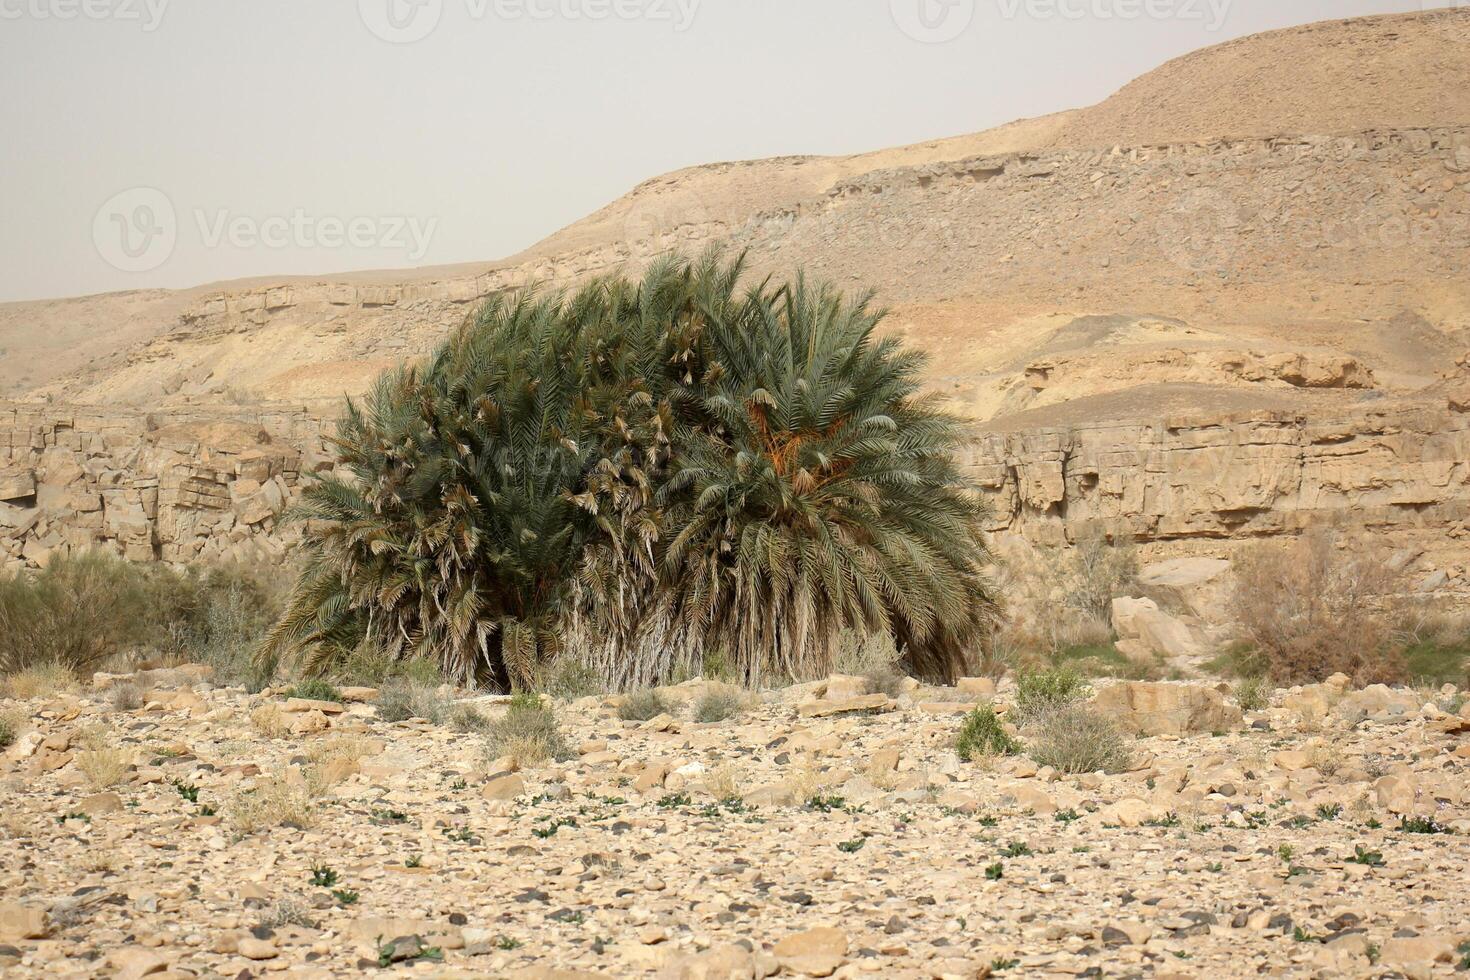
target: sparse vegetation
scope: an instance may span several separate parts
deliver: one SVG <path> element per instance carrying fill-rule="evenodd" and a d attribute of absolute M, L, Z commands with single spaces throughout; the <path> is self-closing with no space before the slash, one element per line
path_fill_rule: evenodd
<path fill-rule="evenodd" d="M 483 733 L 487 731 L 491 722 L 474 704 L 458 703 L 449 707 L 447 715 L 447 725 L 456 732 L 465 733 Z"/>
<path fill-rule="evenodd" d="M 1019 751 L 1020 745 L 1007 731 L 991 706 L 983 705 L 973 710 L 966 716 L 956 741 L 956 750 L 962 759 L 970 761 L 983 756 L 1012 755 Z"/>
<path fill-rule="evenodd" d="M 1242 554 L 1235 562 L 1236 583 L 1231 602 L 1231 613 L 1267 675 L 1279 685 L 1318 682 L 1339 671 L 1360 684 L 1398 681 L 1405 677 L 1403 657 L 1393 638 L 1385 602 L 1400 591 L 1400 574 L 1383 549 L 1364 539 L 1346 541 L 1326 532 L 1312 532 L 1289 544 L 1258 545 Z"/>
<path fill-rule="evenodd" d="M 736 716 L 745 710 L 747 698 L 744 691 L 731 685 L 719 684 L 711 684 L 695 702 L 692 717 L 697 723 L 714 723 L 724 721 Z"/>
<path fill-rule="evenodd" d="M 133 760 L 130 752 L 118 747 L 97 744 L 91 747 L 78 752 L 75 759 L 77 767 L 93 790 L 102 790 L 121 784 L 127 777 Z"/>
<path fill-rule="evenodd" d="M 1061 772 L 1077 774 L 1101 771 L 1111 773 L 1127 771 L 1132 759 L 1122 735 L 1110 721 L 1091 708 L 1076 704 L 1064 704 L 1035 716 L 1028 729 L 1029 755 L 1038 765 L 1050 766 Z"/>
<path fill-rule="evenodd" d="M 77 678 L 71 669 L 58 663 L 50 662 L 24 668 L 12 674 L 0 676 L 0 695 L 20 700 L 51 697 L 64 692 L 74 690 L 77 686 Z"/>
<path fill-rule="evenodd" d="M 266 580 L 231 565 L 178 571 L 162 564 L 134 564 L 104 553 L 88 553 L 57 558 L 40 571 L 0 575 L 0 674 L 15 674 L 32 669 L 62 667 L 74 674 L 90 674 L 118 655 L 149 654 L 166 658 L 199 660 L 214 666 L 220 679 L 228 682 L 242 672 L 250 673 L 248 648 L 258 641 L 278 609 Z"/>
<path fill-rule="evenodd" d="M 656 690 L 646 689 L 628 694 L 618 706 L 618 717 L 625 721 L 647 721 L 662 714 L 671 712 L 670 706 L 666 698 Z"/>
<path fill-rule="evenodd" d="M 397 722 L 420 718 L 436 724 L 442 722 L 449 707 L 448 702 L 440 696 L 437 689 L 410 678 L 398 677 L 389 680 L 380 688 L 377 702 L 378 716 L 382 721 Z"/>
<path fill-rule="evenodd" d="M 1024 721 L 1049 713 L 1090 696 L 1092 689 L 1084 677 L 1070 666 L 1047 670 L 1024 670 L 1018 673 L 1014 709 L 1017 718 Z"/>
<path fill-rule="evenodd" d="M 573 753 L 561 732 L 554 710 L 543 698 L 537 695 L 520 694 L 512 698 L 503 717 L 490 723 L 487 730 L 484 753 L 487 760 L 510 756 L 522 768 L 537 766 L 551 760 L 564 760 L 572 757 Z"/>
<path fill-rule="evenodd" d="M 316 816 L 312 787 L 306 783 L 293 781 L 283 776 L 257 779 L 255 786 L 237 791 L 228 802 L 224 817 L 237 833 L 244 835 L 287 824 L 302 827 L 312 826 Z"/>
<path fill-rule="evenodd" d="M 339 703 L 343 700 L 341 692 L 329 682 L 320 678 L 307 678 L 295 684 L 284 692 L 284 697 L 325 702 L 335 702 Z"/>
<path fill-rule="evenodd" d="M 0 711 L 0 749 L 7 748 L 14 743 L 21 730 L 23 722 L 21 718 L 17 713 L 9 711 Z"/>
<path fill-rule="evenodd" d="M 1234 684 L 1233 693 L 1239 707 L 1244 711 L 1260 711 L 1269 707 L 1272 687 L 1268 679 L 1260 675 L 1241 678 Z"/>

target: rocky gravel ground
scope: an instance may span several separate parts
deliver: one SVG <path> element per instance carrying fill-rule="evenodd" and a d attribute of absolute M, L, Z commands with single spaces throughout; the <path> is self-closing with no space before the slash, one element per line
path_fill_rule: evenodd
<path fill-rule="evenodd" d="M 487 757 L 483 735 L 417 720 L 381 722 L 369 691 L 347 691 L 341 705 L 211 686 L 206 667 L 151 672 L 146 704 L 121 711 L 105 691 L 120 679 L 100 674 L 94 689 L 0 704 L 20 725 L 0 763 L 0 973 L 7 977 L 349 976 L 363 974 L 551 978 L 1147 976 L 1437 977 L 1470 970 L 1470 710 L 1453 691 L 1347 690 L 1341 682 L 1274 693 L 1269 708 L 1244 713 L 1213 687 L 1179 684 L 1118 684 L 1098 690 L 1097 705 L 1129 733 L 1130 771 L 1066 776 L 1019 755 L 962 762 L 954 742 L 965 713 L 992 699 L 1004 716 L 1013 688 L 969 678 L 956 690 L 913 687 L 893 698 L 849 677 L 761 694 L 739 716 L 708 725 L 690 720 L 702 681 L 666 690 L 672 709 L 646 722 L 619 720 L 615 697 L 557 704 L 570 758 L 516 771 L 515 759 Z M 497 698 L 476 702 L 490 719 L 505 709 Z"/>

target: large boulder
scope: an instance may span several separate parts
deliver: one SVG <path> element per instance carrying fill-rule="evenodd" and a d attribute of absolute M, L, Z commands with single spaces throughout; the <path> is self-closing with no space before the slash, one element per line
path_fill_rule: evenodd
<path fill-rule="evenodd" d="M 1112 607 L 1113 624 L 1120 641 L 1119 649 L 1132 649 L 1167 658 L 1200 656 L 1204 648 L 1190 628 L 1177 619 L 1161 610 L 1152 599 L 1119 597 L 1113 600 Z"/>
<path fill-rule="evenodd" d="M 1125 732 L 1143 735 L 1180 735 L 1229 730 L 1239 725 L 1243 717 L 1239 708 L 1227 702 L 1218 691 L 1205 686 L 1170 683 L 1123 682 L 1102 688 L 1094 698 L 1094 706 Z"/>

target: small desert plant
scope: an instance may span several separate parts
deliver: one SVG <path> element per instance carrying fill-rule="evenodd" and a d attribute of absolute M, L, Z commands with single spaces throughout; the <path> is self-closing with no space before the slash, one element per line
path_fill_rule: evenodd
<path fill-rule="evenodd" d="M 556 699 L 571 700 L 598 694 L 607 689 L 605 683 L 593 667 L 572 656 L 564 654 L 552 659 L 538 668 L 534 689 Z"/>
<path fill-rule="evenodd" d="M 316 815 L 310 786 L 279 776 L 258 780 L 253 788 L 238 790 L 226 805 L 226 818 L 235 831 L 243 835 L 286 824 L 304 828 L 312 825 Z"/>
<path fill-rule="evenodd" d="M 490 723 L 489 719 L 474 705 L 465 703 L 459 703 L 449 707 L 447 715 L 447 724 L 452 730 L 462 733 L 482 733 L 488 730 Z"/>
<path fill-rule="evenodd" d="M 139 685 L 131 681 L 122 681 L 113 685 L 109 692 L 109 697 L 114 710 L 124 712 L 134 711 L 144 706 L 144 694 Z"/>
<path fill-rule="evenodd" d="M 21 729 L 23 722 L 20 716 L 16 712 L 0 711 L 0 749 L 6 748 L 13 744 Z"/>
<path fill-rule="evenodd" d="M 286 697 L 308 700 L 327 702 L 342 702 L 341 692 L 332 684 L 322 678 L 310 678 L 299 682 L 284 692 Z"/>
<path fill-rule="evenodd" d="M 259 928 L 275 930 L 288 925 L 312 929 L 318 927 L 305 907 L 289 899 L 282 899 L 273 904 L 262 916 L 257 924 Z"/>
<path fill-rule="evenodd" d="M 409 680 L 396 678 L 389 681 L 381 688 L 377 702 L 378 716 L 381 720 L 392 722 L 404 721 L 413 718 L 421 718 L 436 724 L 441 722 L 448 707 L 444 699 L 437 694 L 437 689 Z"/>
<path fill-rule="evenodd" d="M 743 691 L 733 686 L 721 684 L 711 684 L 695 703 L 693 711 L 693 720 L 699 723 L 712 723 L 726 720 L 741 713 L 745 709 L 746 699 Z"/>
<path fill-rule="evenodd" d="M 1113 724 L 1093 709 L 1077 704 L 1066 704 L 1037 715 L 1028 733 L 1031 758 L 1039 765 L 1049 766 L 1063 773 L 1080 774 L 1100 771 L 1114 773 L 1126 771 L 1130 764 L 1130 755 L 1123 736 Z"/>
<path fill-rule="evenodd" d="M 836 673 L 864 677 L 868 682 L 870 691 L 896 697 L 901 693 L 906 674 L 901 667 L 901 657 L 891 635 L 885 633 L 867 634 L 849 630 L 841 635 L 835 669 Z"/>
<path fill-rule="evenodd" d="M 1015 709 L 1018 718 L 1027 719 L 1050 712 L 1088 697 L 1091 693 L 1091 687 L 1079 672 L 1069 667 L 1040 671 L 1023 671 L 1018 674 L 1015 698 Z"/>
<path fill-rule="evenodd" d="M 521 694 L 512 698 L 503 717 L 490 723 L 487 730 L 485 753 L 487 761 L 509 756 L 521 767 L 530 767 L 543 764 L 548 761 L 569 759 L 574 755 L 560 730 L 555 713 L 540 696 Z"/>
<path fill-rule="evenodd" d="M 1247 711 L 1259 711 L 1269 707 L 1272 687 L 1269 681 L 1263 676 L 1253 676 L 1241 679 L 1234 686 L 1233 692 L 1236 700 L 1241 709 Z"/>
<path fill-rule="evenodd" d="M 975 709 L 966 716 L 956 741 L 956 750 L 962 759 L 971 761 L 982 756 L 1013 755 L 1020 749 L 1019 744 L 1004 728 L 999 718 L 989 704 Z"/>
<path fill-rule="evenodd" d="M 131 754 L 123 749 L 102 745 L 98 745 L 76 753 L 76 765 L 86 779 L 89 786 L 95 790 L 101 790 L 120 784 L 127 778 L 132 759 Z"/>
<path fill-rule="evenodd" d="M 283 737 L 290 729 L 285 715 L 276 704 L 266 704 L 256 708 L 250 713 L 249 718 L 252 727 L 263 736 L 269 739 L 275 739 Z"/>
<path fill-rule="evenodd" d="M 1245 640 L 1261 659 L 1273 681 L 1284 684 L 1313 683 L 1340 671 L 1359 683 L 1394 682 L 1404 677 L 1403 659 L 1394 644 L 1384 600 L 1400 591 L 1400 576 L 1382 550 L 1365 540 L 1343 542 L 1327 532 L 1314 532 L 1288 545 L 1260 545 L 1242 554 L 1235 562 L 1236 583 L 1229 606 Z"/>
<path fill-rule="evenodd" d="M 663 695 L 653 689 L 645 689 L 627 695 L 618 708 L 618 717 L 625 721 L 647 721 L 670 711 L 670 705 Z"/>
<path fill-rule="evenodd" d="M 706 774 L 703 781 L 706 791 L 717 801 L 737 800 L 742 796 L 741 789 L 743 778 L 741 771 L 732 765 L 727 764 L 715 768 Z"/>
<path fill-rule="evenodd" d="M 19 700 L 51 697 L 59 693 L 74 690 L 77 686 L 76 675 L 67 667 L 54 661 L 25 668 L 7 676 L 0 677 L 0 694 Z"/>

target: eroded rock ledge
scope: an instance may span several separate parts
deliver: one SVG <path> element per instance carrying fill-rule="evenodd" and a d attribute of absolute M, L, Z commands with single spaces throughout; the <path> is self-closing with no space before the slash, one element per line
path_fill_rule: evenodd
<path fill-rule="evenodd" d="M 1432 531 L 1453 542 L 1470 536 L 1470 415 L 1450 410 L 1389 409 L 1325 419 L 1280 411 L 1225 418 L 1093 423 L 981 433 L 967 461 L 993 502 L 993 527 L 1042 544 L 1064 543 L 1093 523 L 1143 543 L 1251 538 L 1291 533 L 1315 524 Z M 332 423 L 291 407 L 247 410 L 227 407 L 148 413 L 120 409 L 0 405 L 0 563 L 42 565 L 56 552 L 102 546 L 139 561 L 278 560 L 300 531 L 281 517 L 309 474 L 332 469 L 326 441 Z"/>

